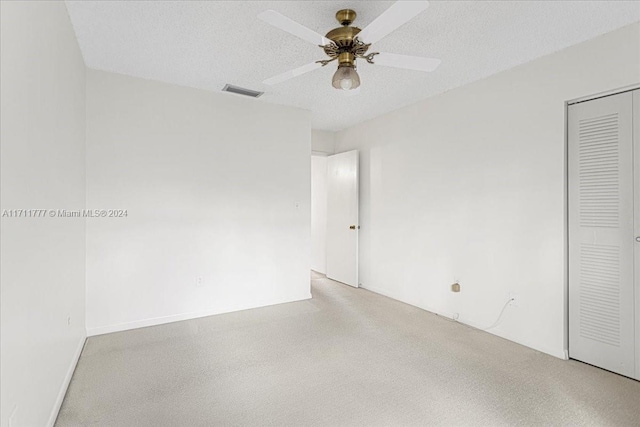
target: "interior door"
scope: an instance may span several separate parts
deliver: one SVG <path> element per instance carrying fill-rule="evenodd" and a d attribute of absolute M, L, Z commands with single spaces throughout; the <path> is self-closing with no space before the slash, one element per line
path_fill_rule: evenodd
<path fill-rule="evenodd" d="M 329 278 L 358 288 L 358 182 L 359 178 L 358 171 L 358 151 L 355 150 L 330 156 L 327 159 L 327 198 L 326 273 Z"/>
<path fill-rule="evenodd" d="M 635 259 L 634 277 L 635 301 L 635 336 L 636 352 L 635 379 L 640 380 L 640 89 L 633 91 L 633 113 L 632 111 L 634 131 L 633 129 L 634 173 L 634 187 L 635 191 L 634 204 L 635 251 L 634 249 Z"/>
<path fill-rule="evenodd" d="M 568 110 L 569 176 L 569 352 L 571 357 L 633 378 L 635 371 L 634 267 L 634 213 L 632 117 L 632 91 L 571 105 Z"/>

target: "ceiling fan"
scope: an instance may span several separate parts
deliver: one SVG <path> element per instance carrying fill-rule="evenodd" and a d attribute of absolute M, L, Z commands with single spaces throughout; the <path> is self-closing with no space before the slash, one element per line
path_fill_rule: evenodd
<path fill-rule="evenodd" d="M 363 29 L 351 26 L 356 17 L 356 12 L 350 9 L 339 10 L 335 17 L 342 26 L 329 31 L 325 37 L 308 28 L 273 10 L 268 10 L 259 14 L 258 18 L 276 27 L 321 47 L 329 58 L 308 64 L 267 79 L 263 83 L 269 85 L 274 85 L 317 69 L 337 60 L 339 65 L 332 79 L 333 88 L 352 91 L 360 86 L 360 79 L 356 69 L 356 59 L 362 59 L 371 64 L 422 71 L 434 71 L 442 61 L 437 59 L 378 52 L 369 52 L 370 46 L 383 38 L 425 10 L 429 6 L 429 1 L 398 1 Z"/>

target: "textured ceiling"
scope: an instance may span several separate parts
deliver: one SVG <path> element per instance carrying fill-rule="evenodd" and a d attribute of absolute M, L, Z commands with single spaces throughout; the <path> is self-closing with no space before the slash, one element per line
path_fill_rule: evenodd
<path fill-rule="evenodd" d="M 350 96 L 331 87 L 331 76 L 335 69 L 334 64 L 272 87 L 261 84 L 264 79 L 325 57 L 321 49 L 270 26 L 255 17 L 265 9 L 274 9 L 322 34 L 338 25 L 333 16 L 338 9 L 350 7 L 359 13 L 354 25 L 363 28 L 393 2 L 351 1 L 242 2 L 238 1 L 66 1 L 86 64 L 90 68 L 216 91 L 228 83 L 267 92 L 257 102 L 277 103 L 307 109 L 312 112 L 312 124 L 315 129 L 338 130 L 589 39 L 640 20 L 640 2 L 505 1 L 495 2 L 433 1 L 426 11 L 376 44 L 373 50 L 440 58 L 443 64 L 434 72 L 428 73 L 375 66 L 358 61 L 362 84 L 359 94 Z"/>

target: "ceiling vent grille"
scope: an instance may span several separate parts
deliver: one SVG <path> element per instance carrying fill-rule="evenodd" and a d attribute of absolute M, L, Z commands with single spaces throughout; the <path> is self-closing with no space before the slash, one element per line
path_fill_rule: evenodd
<path fill-rule="evenodd" d="M 229 92 L 241 95 L 257 98 L 261 96 L 264 92 L 261 92 L 232 85 L 228 84 L 226 84 L 222 90 L 222 91 Z"/>

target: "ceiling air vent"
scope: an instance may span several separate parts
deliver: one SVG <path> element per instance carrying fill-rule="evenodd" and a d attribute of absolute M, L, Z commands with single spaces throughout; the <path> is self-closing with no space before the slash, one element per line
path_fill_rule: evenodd
<path fill-rule="evenodd" d="M 261 96 L 264 92 L 261 92 L 232 85 L 228 84 L 226 84 L 222 90 L 222 91 L 234 93 L 236 94 L 248 96 L 256 98 Z"/>

